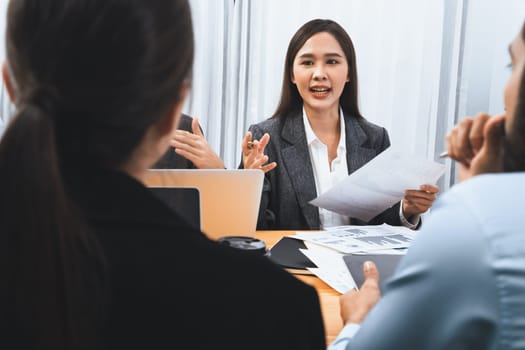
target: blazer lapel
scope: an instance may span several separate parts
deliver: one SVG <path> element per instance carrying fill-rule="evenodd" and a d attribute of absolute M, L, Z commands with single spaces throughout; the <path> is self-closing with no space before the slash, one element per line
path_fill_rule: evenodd
<path fill-rule="evenodd" d="M 282 139 L 289 144 L 283 146 L 281 153 L 284 167 L 287 171 L 293 188 L 305 219 L 310 229 L 318 229 L 320 225 L 318 208 L 307 202 L 317 197 L 315 182 L 312 165 L 310 159 L 302 117 L 302 113 L 298 112 L 285 119 L 281 135 Z"/>
<path fill-rule="evenodd" d="M 359 123 L 356 118 L 345 116 L 346 148 L 346 153 L 348 170 L 348 174 L 350 174 L 364 165 L 376 155 L 376 150 L 367 146 L 367 142 L 368 138 L 366 134 Z"/>

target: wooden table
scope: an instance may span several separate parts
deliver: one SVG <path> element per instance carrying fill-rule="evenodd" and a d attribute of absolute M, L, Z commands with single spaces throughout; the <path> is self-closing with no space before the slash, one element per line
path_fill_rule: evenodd
<path fill-rule="evenodd" d="M 299 279 L 312 286 L 317 290 L 319 296 L 324 323 L 326 335 L 327 344 L 330 344 L 337 337 L 343 326 L 340 316 L 339 299 L 340 294 L 316 276 L 302 275 L 294 275 Z M 267 246 L 271 248 L 283 236 L 295 234 L 295 231 L 257 231 L 256 237 L 266 242 Z"/>

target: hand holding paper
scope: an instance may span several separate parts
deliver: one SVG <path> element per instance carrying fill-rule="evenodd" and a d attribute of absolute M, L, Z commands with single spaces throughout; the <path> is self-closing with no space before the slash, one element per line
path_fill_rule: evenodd
<path fill-rule="evenodd" d="M 410 189 L 419 189 L 422 184 L 435 184 L 439 178 L 444 173 L 445 165 L 422 158 L 404 154 L 389 148 L 336 185 L 310 202 L 312 204 L 340 214 L 368 221 L 383 211 L 387 209 L 405 197 L 405 190 Z"/>

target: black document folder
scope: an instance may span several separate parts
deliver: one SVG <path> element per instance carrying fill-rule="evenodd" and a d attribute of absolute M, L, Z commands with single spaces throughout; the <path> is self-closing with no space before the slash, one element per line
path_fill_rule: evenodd
<path fill-rule="evenodd" d="M 404 255 L 371 254 L 360 255 L 358 254 L 349 254 L 342 257 L 353 278 L 358 288 L 360 288 L 364 281 L 363 267 L 364 261 L 373 261 L 376 265 L 379 272 L 381 285 L 387 278 L 393 275 L 399 262 Z"/>
<path fill-rule="evenodd" d="M 307 249 L 307 248 L 302 240 L 287 237 L 283 237 L 270 249 L 270 259 L 274 262 L 292 273 L 299 274 L 307 274 L 312 275 L 312 273 L 306 269 L 309 267 L 314 268 L 318 267 L 298 249 Z"/>

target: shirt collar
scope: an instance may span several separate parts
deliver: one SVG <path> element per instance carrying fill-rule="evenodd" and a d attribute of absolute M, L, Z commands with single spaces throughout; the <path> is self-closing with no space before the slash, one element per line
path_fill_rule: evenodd
<path fill-rule="evenodd" d="M 305 130 L 307 143 L 310 146 L 314 141 L 321 142 L 317 137 L 313 131 L 309 122 L 305 111 L 303 106 L 303 122 Z M 346 150 L 346 137 L 345 122 L 343 116 L 343 111 L 340 106 L 339 115 L 340 125 L 341 129 L 338 150 Z"/>
<path fill-rule="evenodd" d="M 308 145 L 311 145 L 314 141 L 318 140 L 317 136 L 315 134 L 312 129 L 307 117 L 306 113 L 303 106 L 303 122 L 305 130 L 307 142 Z"/>

